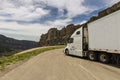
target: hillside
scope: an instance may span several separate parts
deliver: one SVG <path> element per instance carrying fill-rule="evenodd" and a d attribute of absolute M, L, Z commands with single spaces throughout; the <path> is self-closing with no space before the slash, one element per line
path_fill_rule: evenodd
<path fill-rule="evenodd" d="M 0 56 L 5 55 L 9 55 L 10 53 L 9 52 L 20 50 L 23 50 L 32 48 L 37 46 L 37 42 L 24 40 L 18 40 L 11 38 L 5 36 L 0 34 Z"/>

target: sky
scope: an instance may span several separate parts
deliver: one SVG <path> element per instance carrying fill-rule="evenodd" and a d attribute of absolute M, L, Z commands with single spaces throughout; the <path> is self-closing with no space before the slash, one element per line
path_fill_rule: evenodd
<path fill-rule="evenodd" d="M 56 28 L 60 29 L 69 24 L 81 24 L 87 21 L 92 16 L 94 16 L 98 14 L 98 12 L 107 8 L 120 1 L 120 0 L 0 0 L 0 34 L 2 34 L 9 37 L 21 40 L 26 40 L 39 41 L 41 35 L 46 33 L 50 28 Z"/>

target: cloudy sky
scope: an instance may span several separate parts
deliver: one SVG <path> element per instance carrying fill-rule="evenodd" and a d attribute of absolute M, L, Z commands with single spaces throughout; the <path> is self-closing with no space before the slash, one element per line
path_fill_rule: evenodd
<path fill-rule="evenodd" d="M 28 40 L 39 41 L 40 37 L 40 35 L 47 32 L 47 30 L 53 27 L 61 28 L 68 24 L 74 23 L 75 24 L 80 24 L 88 20 L 91 16 L 96 15 L 100 11 L 120 1 L 120 0 L 0 0 L 0 34 L 7 35 L 5 36 L 11 37 L 17 39 L 24 40 Z"/>

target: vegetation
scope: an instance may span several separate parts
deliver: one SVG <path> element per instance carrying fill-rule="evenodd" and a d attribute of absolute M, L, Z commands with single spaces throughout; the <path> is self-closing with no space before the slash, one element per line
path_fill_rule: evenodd
<path fill-rule="evenodd" d="M 28 59 L 32 57 L 37 55 L 46 51 L 57 49 L 66 47 L 64 46 L 53 46 L 51 47 L 45 47 L 41 48 L 31 51 L 20 54 L 16 54 L 8 56 L 4 56 L 0 58 L 0 70 L 4 70 L 7 65 L 13 64 L 19 61 L 27 60 Z"/>

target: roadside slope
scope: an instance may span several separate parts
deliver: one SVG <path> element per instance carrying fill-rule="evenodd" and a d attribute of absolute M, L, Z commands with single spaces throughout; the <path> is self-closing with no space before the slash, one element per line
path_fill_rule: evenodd
<path fill-rule="evenodd" d="M 63 49 L 57 49 L 55 50 L 49 51 L 34 57 L 29 60 L 20 66 L 14 69 L 6 74 L 0 78 L 0 80 L 119 80 L 120 78 L 120 69 L 115 67 L 110 66 L 95 62 L 93 62 L 86 60 L 74 57 L 66 56 L 63 53 Z"/>

